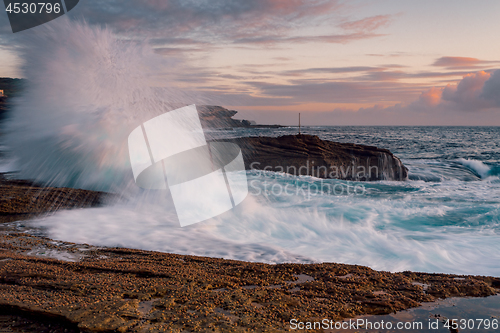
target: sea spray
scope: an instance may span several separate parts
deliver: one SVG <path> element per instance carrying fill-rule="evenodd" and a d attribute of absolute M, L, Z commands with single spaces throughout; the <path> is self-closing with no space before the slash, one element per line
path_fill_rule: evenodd
<path fill-rule="evenodd" d="M 33 179 L 50 185 L 112 191 L 121 191 L 133 181 L 128 160 L 127 137 L 132 129 L 144 121 L 181 105 L 195 102 L 194 96 L 171 87 L 158 73 L 168 74 L 175 71 L 174 64 L 154 53 L 152 48 L 145 42 L 122 41 L 109 30 L 90 26 L 84 22 L 76 23 L 61 19 L 29 31 L 21 37 L 20 55 L 23 62 L 22 73 L 29 83 L 22 96 L 15 100 L 14 107 L 4 127 L 6 134 L 4 140 L 17 160 L 18 177 Z M 162 88 L 153 88 L 160 84 Z"/>

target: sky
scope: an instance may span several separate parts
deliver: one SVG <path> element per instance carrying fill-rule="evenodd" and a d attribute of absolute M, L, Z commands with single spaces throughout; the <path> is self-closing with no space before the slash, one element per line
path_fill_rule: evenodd
<path fill-rule="evenodd" d="M 368 0 L 341 1 L 305 0 L 122 0 L 82 0 L 67 16 L 72 20 L 85 20 L 90 24 L 108 28 L 125 41 L 147 41 L 157 54 L 174 61 L 178 68 L 177 75 L 168 77 L 176 86 L 197 91 L 211 97 L 214 103 L 239 111 L 237 117 L 254 120 L 262 124 L 296 125 L 299 111 L 304 125 L 500 125 L 500 70 L 500 48 L 497 35 L 500 30 L 500 0 L 471 1 L 449 0 L 432 1 Z M 22 77 L 21 65 L 16 46 L 23 32 L 12 35 L 5 12 L 0 12 L 0 77 Z"/>

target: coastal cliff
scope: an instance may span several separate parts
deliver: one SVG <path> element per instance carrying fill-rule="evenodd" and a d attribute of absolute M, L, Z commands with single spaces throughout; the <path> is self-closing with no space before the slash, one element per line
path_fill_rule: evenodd
<path fill-rule="evenodd" d="M 203 105 L 197 105 L 198 114 L 203 127 L 208 128 L 235 128 L 239 127 L 262 128 L 279 128 L 284 126 L 278 125 L 259 125 L 254 121 L 248 120 L 232 119 L 239 111 L 231 110 L 227 109 L 221 106 Z"/>
<path fill-rule="evenodd" d="M 348 143 L 341 143 L 322 140 L 317 136 L 300 134 L 283 136 L 275 138 L 267 137 L 249 137 L 226 140 L 237 144 L 241 147 L 247 170 L 255 169 L 289 173 L 293 175 L 306 175 L 325 178 L 359 181 L 396 180 L 400 181 L 408 178 L 408 170 L 399 159 L 388 150 L 375 147 Z"/>
<path fill-rule="evenodd" d="M 239 120 L 231 118 L 236 115 L 237 111 L 233 110 L 229 110 L 221 106 L 199 105 L 197 107 L 201 123 L 204 127 L 209 128 L 223 128 L 244 127 L 256 124 L 247 120 Z"/>

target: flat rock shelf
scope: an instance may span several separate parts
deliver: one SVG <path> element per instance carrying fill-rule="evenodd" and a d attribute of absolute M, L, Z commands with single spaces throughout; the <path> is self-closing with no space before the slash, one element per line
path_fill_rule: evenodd
<path fill-rule="evenodd" d="M 393 273 L 373 270 L 367 267 L 332 263 L 314 264 L 268 264 L 145 251 L 122 248 L 100 248 L 88 245 L 59 242 L 18 232 L 4 227 L 0 235 L 0 312 L 16 318 L 30 318 L 32 327 L 41 318 L 40 325 L 47 325 L 47 320 L 75 332 L 282 332 L 289 330 L 292 317 L 304 321 L 326 318 L 340 320 L 365 314 L 388 314 L 442 298 L 458 296 L 489 296 L 499 293 L 500 279 L 492 277 L 464 276 L 407 272 Z M 73 261 L 63 261 L 55 258 L 70 257 Z"/>

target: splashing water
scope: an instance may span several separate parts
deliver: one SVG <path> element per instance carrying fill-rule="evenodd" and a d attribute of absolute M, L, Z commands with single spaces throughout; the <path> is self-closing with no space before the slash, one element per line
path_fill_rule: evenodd
<path fill-rule="evenodd" d="M 323 139 L 374 145 L 390 149 L 403 158 L 410 171 L 410 182 L 352 183 L 329 179 L 330 184 L 346 186 L 362 185 L 366 189 L 362 195 L 343 193 L 339 195 L 320 194 L 310 197 L 292 189 L 319 181 L 311 177 L 291 177 L 275 173 L 249 174 L 252 193 L 239 207 L 214 219 L 185 228 L 180 228 L 172 205 L 168 204 L 168 193 L 140 191 L 133 182 L 126 145 L 128 133 L 139 124 L 180 104 L 196 103 L 192 97 L 162 83 L 163 90 L 152 88 L 159 80 L 157 73 L 175 71 L 175 65 L 155 55 L 147 44 L 120 40 L 109 31 L 79 23 L 75 24 L 60 19 L 26 35 L 22 52 L 25 76 L 30 84 L 24 95 L 16 100 L 14 111 L 5 125 L 5 143 L 15 156 L 20 178 L 35 179 L 51 185 L 104 190 L 127 193 L 128 200 L 103 207 L 60 212 L 32 222 L 52 238 L 105 246 L 118 246 L 266 262 L 299 262 L 330 261 L 367 265 L 377 269 L 500 275 L 500 182 L 498 176 L 500 152 L 489 143 L 498 139 L 498 130 L 441 130 L 434 128 L 303 128 L 304 133 L 320 135 Z M 296 129 L 264 130 L 237 129 L 220 135 L 228 136 L 292 134 Z M 265 190 L 276 184 L 290 187 L 292 194 L 283 196 Z M 480 160 L 480 156 L 491 156 L 489 161 Z"/>
<path fill-rule="evenodd" d="M 33 179 L 55 186 L 66 186 L 97 190 L 116 190 L 130 183 L 131 177 L 126 140 L 131 130 L 144 121 L 169 110 L 180 104 L 189 102 L 188 95 L 168 86 L 161 89 L 153 88 L 158 73 L 172 71 L 172 64 L 155 54 L 147 44 L 120 40 L 111 32 L 105 29 L 91 27 L 84 23 L 72 23 L 68 20 L 59 20 L 43 26 L 22 39 L 21 57 L 24 61 L 23 72 L 29 83 L 24 95 L 15 101 L 14 110 L 7 121 L 5 143 L 15 154 L 20 172 L 18 177 Z"/>
<path fill-rule="evenodd" d="M 489 175 L 492 168 L 489 166 L 480 161 L 460 158 L 458 161 L 465 166 L 471 169 L 476 173 L 482 178 L 486 178 Z"/>

